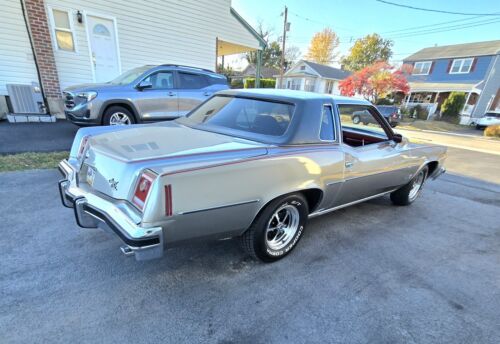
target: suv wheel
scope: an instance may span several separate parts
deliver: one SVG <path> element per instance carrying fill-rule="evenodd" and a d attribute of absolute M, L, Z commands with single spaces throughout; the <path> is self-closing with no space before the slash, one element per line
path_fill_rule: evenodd
<path fill-rule="evenodd" d="M 133 115 L 127 108 L 120 106 L 112 106 L 105 112 L 103 120 L 103 125 L 130 125 L 135 123 L 135 119 Z"/>

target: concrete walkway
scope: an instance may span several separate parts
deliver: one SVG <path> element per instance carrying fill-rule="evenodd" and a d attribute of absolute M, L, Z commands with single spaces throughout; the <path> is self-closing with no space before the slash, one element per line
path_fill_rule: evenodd
<path fill-rule="evenodd" d="M 0 121 L 0 154 L 9 154 L 27 152 L 40 152 L 63 151 L 70 149 L 73 139 L 79 127 L 65 120 L 61 120 L 55 123 L 9 123 L 6 121 Z"/>

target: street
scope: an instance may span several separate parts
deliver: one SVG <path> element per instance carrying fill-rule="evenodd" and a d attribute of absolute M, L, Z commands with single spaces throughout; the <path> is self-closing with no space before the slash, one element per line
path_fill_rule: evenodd
<path fill-rule="evenodd" d="M 386 197 L 350 207 L 310 221 L 306 234 L 294 252 L 285 259 L 273 264 L 265 264 L 249 260 L 234 241 L 198 244 L 169 250 L 164 259 L 142 262 L 123 256 L 119 250 L 120 240 L 95 229 L 80 229 L 75 223 L 72 210 L 61 207 L 56 185 L 59 176 L 56 170 L 0 173 L 2 218 L 0 291 L 0 315 L 1 341 L 11 343 L 49 342 L 54 343 L 83 342 L 268 343 L 497 343 L 500 336 L 499 310 L 500 306 L 500 229 L 498 222 L 500 203 L 500 155 L 453 147 L 449 152 L 448 173 L 436 180 L 427 182 L 423 196 L 410 207 L 394 207 Z"/>

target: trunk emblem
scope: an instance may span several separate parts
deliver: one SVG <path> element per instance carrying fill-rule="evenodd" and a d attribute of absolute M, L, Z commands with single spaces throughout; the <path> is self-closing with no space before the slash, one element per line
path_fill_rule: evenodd
<path fill-rule="evenodd" d="M 110 187 L 116 191 L 117 191 L 117 186 L 119 182 L 120 181 L 115 181 L 115 179 L 113 178 L 111 179 L 109 179 L 108 182 L 110 185 Z"/>

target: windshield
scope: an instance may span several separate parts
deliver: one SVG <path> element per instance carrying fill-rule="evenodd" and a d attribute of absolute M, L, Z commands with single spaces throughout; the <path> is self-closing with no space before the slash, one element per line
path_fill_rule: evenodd
<path fill-rule="evenodd" d="M 143 74 L 143 73 L 152 68 L 151 66 L 144 66 L 136 68 L 135 68 L 124 73 L 123 73 L 119 76 L 113 80 L 109 82 L 110 84 L 119 85 L 125 85 L 130 83 L 136 79 Z"/>
<path fill-rule="evenodd" d="M 292 118 L 294 106 L 290 104 L 245 98 L 226 96 L 215 96 L 190 113 L 187 117 L 177 119 L 177 121 L 182 124 L 225 134 L 231 134 L 242 137 L 257 140 L 261 137 L 264 141 L 284 135 L 288 128 Z"/>

